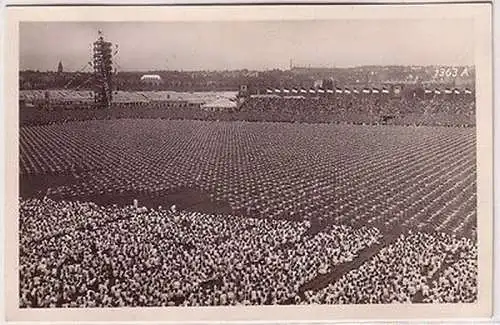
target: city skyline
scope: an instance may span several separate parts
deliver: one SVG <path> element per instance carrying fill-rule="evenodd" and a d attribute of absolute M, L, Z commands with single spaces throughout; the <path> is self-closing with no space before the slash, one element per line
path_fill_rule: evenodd
<path fill-rule="evenodd" d="M 98 31 L 102 30 L 106 39 L 118 45 L 118 52 L 115 58 L 118 71 L 220 71 L 243 70 L 260 71 L 278 69 L 285 70 L 290 67 L 290 60 L 298 67 L 342 68 L 366 66 L 429 66 L 442 65 L 469 66 L 474 64 L 472 20 L 428 20 L 405 21 L 400 20 L 380 21 L 352 20 L 260 22 L 207 22 L 186 23 L 180 22 L 159 23 L 89 22 L 25 22 L 20 25 L 20 70 L 55 71 L 59 60 L 63 62 L 65 71 L 79 71 L 90 59 L 92 42 L 97 38 Z M 398 52 L 397 57 L 388 54 Z"/>

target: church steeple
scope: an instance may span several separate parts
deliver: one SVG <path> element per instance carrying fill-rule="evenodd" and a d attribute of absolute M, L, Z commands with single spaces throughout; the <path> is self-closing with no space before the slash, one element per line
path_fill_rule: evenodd
<path fill-rule="evenodd" d="M 62 73 L 63 71 L 63 66 L 61 61 L 59 61 L 58 68 L 58 70 L 57 68 L 58 73 Z"/>

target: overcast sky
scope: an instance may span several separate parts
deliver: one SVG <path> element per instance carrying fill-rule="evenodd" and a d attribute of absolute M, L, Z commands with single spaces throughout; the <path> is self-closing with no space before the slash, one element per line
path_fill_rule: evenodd
<path fill-rule="evenodd" d="M 118 45 L 118 54 L 115 58 L 119 71 L 174 70 L 224 70 L 239 69 L 262 70 L 276 68 L 287 69 L 291 58 L 295 65 L 306 66 L 340 67 L 366 65 L 474 65 L 474 33 L 472 20 L 371 20 L 292 21 L 248 22 L 130 23 L 56 22 L 52 23 L 40 22 L 20 23 L 20 69 L 47 70 L 56 70 L 58 62 L 62 61 L 66 71 L 78 70 L 89 61 L 91 53 L 91 43 L 96 39 L 98 30 L 102 30 L 106 39 Z"/>

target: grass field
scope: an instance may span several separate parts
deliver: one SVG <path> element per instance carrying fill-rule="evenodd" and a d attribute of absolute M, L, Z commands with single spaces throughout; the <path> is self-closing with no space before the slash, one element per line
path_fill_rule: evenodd
<path fill-rule="evenodd" d="M 20 160 L 21 188 L 23 195 L 46 194 L 53 198 L 98 200 L 105 197 L 111 202 L 134 197 L 145 198 L 157 195 L 156 204 L 168 203 L 185 188 L 207 196 L 234 213 L 269 218 L 307 219 L 358 226 L 368 225 L 393 231 L 402 227 L 446 232 L 460 236 L 475 237 L 476 221 L 476 183 L 475 128 L 410 127 L 272 123 L 133 120 L 90 121 L 20 128 Z M 193 195 L 183 199 L 182 205 L 188 209 Z"/>

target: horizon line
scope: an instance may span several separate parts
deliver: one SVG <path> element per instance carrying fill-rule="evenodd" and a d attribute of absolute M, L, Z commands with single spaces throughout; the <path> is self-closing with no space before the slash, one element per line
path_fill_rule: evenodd
<path fill-rule="evenodd" d="M 367 64 L 365 65 L 358 65 L 337 67 L 319 66 L 293 66 L 295 67 L 285 69 L 278 67 L 262 69 L 237 68 L 233 69 L 197 69 L 193 70 L 187 69 L 152 69 L 148 70 L 144 69 L 123 69 L 118 71 L 117 73 L 123 72 L 130 73 L 164 72 L 217 72 L 231 72 L 247 70 L 249 72 L 268 72 L 277 70 L 282 72 L 291 71 L 294 69 L 306 69 L 315 70 L 319 69 L 332 70 L 339 69 L 339 70 L 367 68 L 368 67 L 412 67 L 419 68 L 442 67 L 446 68 L 451 67 L 469 67 L 475 68 L 475 64 L 429 64 L 425 65 L 415 64 L 401 64 L 387 65 Z M 19 72 L 25 72 L 29 71 L 38 72 L 57 72 L 57 70 L 41 70 L 29 68 L 24 69 L 19 69 Z M 74 73 L 78 72 L 85 73 L 92 73 L 94 71 L 67 70 L 62 73 Z"/>

